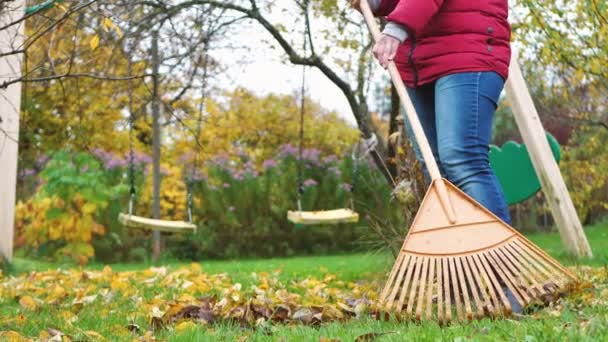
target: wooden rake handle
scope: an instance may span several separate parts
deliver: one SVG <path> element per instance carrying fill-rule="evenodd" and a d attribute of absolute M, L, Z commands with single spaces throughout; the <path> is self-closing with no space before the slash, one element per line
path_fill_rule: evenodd
<path fill-rule="evenodd" d="M 449 221 L 452 223 L 456 223 L 456 216 L 453 207 L 449 201 L 447 190 L 443 181 L 437 164 L 415 109 L 407 93 L 403 82 L 394 61 L 390 61 L 388 67 L 389 74 L 404 108 L 410 124 L 430 177 L 437 187 L 437 193 Z M 382 34 L 370 8 L 367 0 L 361 0 L 360 4 L 361 10 L 367 25 L 373 37 L 374 41 L 378 41 Z"/>

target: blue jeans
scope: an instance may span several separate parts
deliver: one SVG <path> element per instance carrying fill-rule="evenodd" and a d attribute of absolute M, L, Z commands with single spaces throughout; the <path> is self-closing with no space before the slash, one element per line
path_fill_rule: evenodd
<path fill-rule="evenodd" d="M 434 82 L 415 88 L 408 88 L 408 92 L 415 108 L 443 177 L 447 179 L 507 223 L 511 224 L 508 208 L 502 188 L 495 174 L 489 164 L 489 149 L 492 127 L 492 120 L 504 82 L 501 76 L 494 72 L 469 72 L 447 75 Z M 424 164 L 417 143 L 413 141 L 416 154 L 419 160 Z M 412 138 L 411 127 L 407 124 L 407 128 Z M 423 167 L 428 181 L 428 171 Z"/>

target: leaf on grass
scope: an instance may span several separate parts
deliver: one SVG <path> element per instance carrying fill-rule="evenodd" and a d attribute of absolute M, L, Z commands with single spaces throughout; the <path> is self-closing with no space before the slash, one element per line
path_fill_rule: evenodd
<path fill-rule="evenodd" d="M 14 342 L 28 341 L 24 337 L 17 332 L 15 331 L 0 331 L 0 337 L 2 341 L 16 341 Z"/>
<path fill-rule="evenodd" d="M 175 331 L 179 332 L 183 332 L 191 330 L 195 328 L 196 326 L 196 324 L 194 322 L 190 321 L 185 321 L 180 323 L 175 326 Z"/>
<path fill-rule="evenodd" d="M 319 340 L 319 342 L 341 342 L 341 340 L 340 339 L 328 338 L 327 338 L 323 336 L 321 336 Z"/>
<path fill-rule="evenodd" d="M 276 322 L 285 322 L 289 317 L 291 313 L 291 311 L 289 307 L 285 305 L 277 305 L 275 308 L 273 315 L 271 317 L 272 320 Z"/>
<path fill-rule="evenodd" d="M 382 336 L 389 334 L 393 334 L 397 332 L 395 331 L 387 331 L 389 332 L 369 333 L 358 336 L 355 340 L 355 342 L 368 342 L 373 341 L 377 339 Z"/>
<path fill-rule="evenodd" d="M 20 306 L 27 310 L 33 311 L 37 309 L 38 305 L 36 301 L 32 296 L 27 295 L 20 298 L 19 303 Z"/>
<path fill-rule="evenodd" d="M 89 330 L 90 331 L 85 331 L 84 334 L 95 341 L 106 341 L 105 337 L 103 336 L 99 333 L 98 332 Z"/>

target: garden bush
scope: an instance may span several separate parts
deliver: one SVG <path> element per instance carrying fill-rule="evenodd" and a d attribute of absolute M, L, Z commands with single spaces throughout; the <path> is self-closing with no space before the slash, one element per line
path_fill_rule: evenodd
<path fill-rule="evenodd" d="M 174 256 L 191 259 L 249 257 L 285 256 L 297 254 L 317 254 L 350 251 L 357 248 L 357 243 L 367 234 L 366 213 L 371 212 L 399 219 L 397 211 L 388 204 L 390 189 L 380 172 L 366 162 L 357 164 L 357 176 L 353 177 L 353 161 L 349 158 L 339 158 L 333 155 L 322 157 L 317 149 L 304 149 L 302 161 L 302 179 L 303 183 L 302 208 L 306 211 L 350 207 L 351 191 L 354 185 L 354 203 L 361 216 L 360 223 L 322 226 L 297 226 L 287 220 L 287 210 L 297 210 L 298 170 L 297 149 L 290 145 L 283 145 L 274 158 L 263 161 L 261 170 L 255 169 L 253 160 L 244 153 L 235 161 L 224 155 L 217 156 L 207 164 L 207 177 L 196 183 L 194 195 L 202 201 L 195 209 L 195 217 L 199 219 L 199 228 L 194 237 L 171 237 L 168 244 Z"/>
<path fill-rule="evenodd" d="M 111 184 L 106 170 L 92 155 L 85 153 L 71 153 L 65 150 L 55 153 L 40 175 L 42 182 L 35 195 L 25 202 L 18 202 L 16 210 L 16 247 L 22 247 L 25 252 L 57 260 L 71 259 L 85 265 L 90 258 L 94 256 L 93 239 L 106 233 L 106 227 L 98 220 L 108 206 L 109 202 L 124 190 L 120 184 Z"/>
<path fill-rule="evenodd" d="M 287 220 L 287 211 L 297 209 L 298 168 L 297 149 L 290 145 L 283 145 L 276 153 L 275 158 L 259 162 L 243 152 L 236 158 L 221 154 L 206 162 L 203 168 L 196 173 L 193 185 L 194 218 L 199 230 L 195 233 L 164 234 L 165 253 L 170 257 L 193 260 L 208 258 L 262 257 L 345 252 L 358 248 L 362 239 L 368 237 L 367 213 L 390 218 L 397 222 L 402 222 L 397 210 L 388 203 L 390 189 L 380 172 L 366 160 L 357 163 L 357 176 L 353 177 L 354 163 L 350 157 L 324 156 L 316 149 L 304 149 L 302 164 L 302 177 L 303 183 L 302 208 L 306 211 L 350 207 L 353 179 L 357 178 L 354 190 L 354 206 L 361 216 L 360 223 L 299 227 Z M 102 262 L 133 261 L 145 260 L 151 250 L 151 232 L 124 228 L 117 220 L 118 214 L 128 208 L 129 195 L 128 158 L 95 149 L 92 153 L 62 151 L 56 152 L 41 173 L 41 184 L 30 199 L 19 203 L 17 213 L 17 245 L 22 253 L 53 259 L 70 258 L 84 264 L 92 258 Z M 186 215 L 186 176 L 191 171 L 184 165 L 161 165 L 161 215 L 163 219 L 184 220 Z M 134 215 L 151 216 L 152 201 L 151 190 L 151 160 L 146 154 L 136 153 L 134 157 L 136 190 Z"/>

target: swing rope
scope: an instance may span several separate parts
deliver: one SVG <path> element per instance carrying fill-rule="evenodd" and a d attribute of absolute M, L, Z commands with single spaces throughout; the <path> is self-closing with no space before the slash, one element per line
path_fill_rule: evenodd
<path fill-rule="evenodd" d="M 304 124 L 305 106 L 306 84 L 306 73 L 307 65 L 303 63 L 302 69 L 301 92 L 299 136 L 298 168 L 297 170 L 298 184 L 297 199 L 298 211 L 301 212 L 302 208 L 301 200 L 304 193 L 303 174 L 303 165 L 304 133 Z M 307 51 L 307 36 L 308 26 L 304 31 L 303 47 L 304 55 L 306 55 Z"/>
<path fill-rule="evenodd" d="M 129 178 L 130 188 L 129 192 L 130 194 L 128 211 L 129 215 L 133 214 L 134 201 L 136 193 L 135 180 L 134 150 L 133 137 L 133 130 L 135 122 L 135 117 L 133 109 L 133 83 L 132 78 L 129 78 L 128 85 L 129 91 L 128 89 L 129 102 L 128 106 L 129 110 L 129 116 L 128 120 L 129 126 Z M 128 74 L 132 76 L 132 60 L 131 51 L 129 51 L 128 64 Z"/>
<path fill-rule="evenodd" d="M 132 79 L 129 79 L 129 87 L 128 92 L 129 102 L 128 106 L 129 110 L 129 116 L 128 120 L 129 130 L 129 168 L 128 172 L 129 184 L 129 200 L 128 215 L 121 213 L 119 216 L 119 221 L 128 227 L 149 229 L 155 231 L 173 232 L 196 231 L 197 226 L 192 223 L 192 211 L 193 206 L 192 195 L 192 190 L 194 179 L 197 169 L 198 157 L 200 153 L 200 144 L 198 144 L 200 137 L 204 108 L 203 104 L 200 107 L 196 133 L 197 147 L 194 160 L 189 177 L 187 181 L 187 222 L 181 221 L 171 221 L 141 217 L 133 215 L 136 192 L 135 177 L 135 162 L 134 157 L 135 153 L 134 142 L 134 133 L 135 119 L 133 97 L 133 84 Z M 205 57 L 203 75 L 203 85 L 202 89 L 203 98 L 201 102 L 204 103 L 207 73 L 207 49 L 205 48 Z M 129 54 L 128 61 L 128 69 L 130 76 L 132 73 L 133 65 L 131 53 Z"/>
<path fill-rule="evenodd" d="M 302 203 L 302 199 L 304 192 L 304 141 L 304 129 L 306 109 L 306 77 L 307 65 L 303 63 L 302 70 L 299 129 L 299 140 L 298 159 L 296 164 L 298 185 L 297 194 L 297 212 L 288 211 L 288 219 L 298 225 L 303 224 L 327 224 L 353 222 L 357 222 L 359 217 L 354 211 L 354 191 L 355 187 L 354 183 L 358 177 L 357 158 L 354 158 L 356 152 L 353 152 L 353 159 L 354 163 L 353 172 L 353 183 L 349 189 L 350 195 L 350 205 L 351 209 L 338 209 L 325 211 L 303 212 Z M 307 24 L 303 33 L 303 51 L 305 56 L 308 51 L 308 44 L 307 37 L 309 37 L 309 28 Z M 303 8 L 304 12 L 308 10 L 308 2 L 306 2 L 306 7 Z"/>
<path fill-rule="evenodd" d="M 192 222 L 193 202 L 193 187 L 199 161 L 201 150 L 200 138 L 202 127 L 203 117 L 206 110 L 206 89 L 208 73 L 208 42 L 204 42 L 203 55 L 203 71 L 201 89 L 201 102 L 199 106 L 199 115 L 197 120 L 196 135 L 196 150 L 187 185 L 187 216 L 188 222 Z"/>

